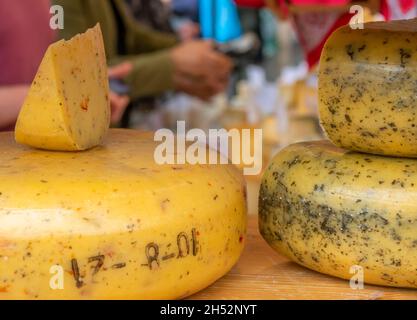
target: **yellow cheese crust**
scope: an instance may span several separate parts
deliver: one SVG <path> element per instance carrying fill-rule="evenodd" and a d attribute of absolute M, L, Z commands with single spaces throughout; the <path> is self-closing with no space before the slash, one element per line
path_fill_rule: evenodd
<path fill-rule="evenodd" d="M 417 288 L 417 160 L 385 157 L 349 152 L 335 147 L 327 141 L 318 141 L 294 144 L 286 148 L 275 157 L 264 175 L 261 187 L 259 205 L 260 209 L 259 224 L 261 234 L 274 249 L 300 264 L 316 271 L 347 279 L 351 279 L 350 268 L 356 264 L 363 268 L 365 283 L 393 286 Z"/>
<path fill-rule="evenodd" d="M 417 95 L 417 48 L 415 44 L 417 40 L 417 20 L 407 20 L 403 21 L 365 23 L 364 29 L 351 29 L 349 25 L 342 27 L 333 33 L 327 41 L 322 52 L 319 74 L 319 107 L 321 124 L 330 140 L 338 146 L 357 151 L 385 155 L 396 156 L 417 157 L 417 117 L 416 113 Z"/>
<path fill-rule="evenodd" d="M 185 297 L 207 286 L 225 274 L 236 262 L 243 248 L 246 229 L 245 184 L 240 172 L 232 165 L 156 165 L 152 156 L 157 143 L 153 142 L 153 134 L 127 130 L 112 130 L 104 144 L 86 152 L 46 152 L 15 144 L 12 133 L 0 133 L 0 269 L 0 299 L 168 299 Z M 54 265 L 62 267 L 64 272 L 64 289 L 51 289 L 50 282 L 55 274 Z"/>
<path fill-rule="evenodd" d="M 51 45 L 46 52 L 23 105 L 17 121 L 15 133 L 16 140 L 20 143 L 43 149 L 67 151 L 85 150 L 100 144 L 107 133 L 110 122 L 110 110 L 106 60 L 102 35 L 99 25 L 82 34 L 78 35 L 67 41 L 62 40 Z"/>

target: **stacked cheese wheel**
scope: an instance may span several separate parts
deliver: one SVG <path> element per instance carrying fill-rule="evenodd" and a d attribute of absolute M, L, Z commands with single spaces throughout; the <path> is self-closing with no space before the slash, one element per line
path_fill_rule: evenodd
<path fill-rule="evenodd" d="M 52 44 L 46 53 L 20 114 L 15 131 L 16 141 L 29 146 L 18 145 L 13 139 L 13 133 L 0 133 L 0 299 L 169 299 L 185 297 L 209 285 L 222 276 L 234 265 L 243 249 L 245 239 L 246 219 L 245 183 L 240 173 L 232 164 L 223 165 L 156 164 L 153 153 L 158 146 L 152 133 L 124 130 L 111 130 L 108 135 L 110 109 L 104 48 L 99 26 L 69 40 Z"/>
<path fill-rule="evenodd" d="M 340 28 L 328 39 L 321 56 L 319 76 L 319 104 L 321 123 L 333 145 L 327 141 L 299 143 L 286 148 L 276 156 L 263 178 L 260 195 L 260 231 L 270 245 L 296 262 L 314 270 L 347 279 L 354 275 L 350 272 L 362 269 L 365 283 L 417 288 L 417 158 L 417 117 L 416 112 L 417 82 L 417 20 L 389 22 L 378 22 L 365 24 L 363 29 L 352 29 L 348 26 Z"/>

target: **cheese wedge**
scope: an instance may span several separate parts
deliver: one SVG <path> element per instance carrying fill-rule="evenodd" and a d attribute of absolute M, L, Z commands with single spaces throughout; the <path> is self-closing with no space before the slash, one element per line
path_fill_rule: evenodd
<path fill-rule="evenodd" d="M 47 50 L 21 110 L 16 124 L 15 135 L 17 142 L 41 149 L 71 151 L 88 149 L 100 144 L 108 131 L 110 120 L 109 92 L 105 52 L 100 27 L 98 25 L 83 34 L 76 36 L 68 41 L 62 40 L 51 45 Z"/>
<path fill-rule="evenodd" d="M 328 141 L 319 141 L 294 144 L 281 151 L 273 160 L 262 180 L 259 203 L 260 210 L 259 217 L 260 232 L 271 246 L 297 263 L 317 271 L 345 279 L 352 279 L 351 268 L 358 270 L 357 265 L 363 269 L 364 283 L 392 286 L 417 288 L 417 160 L 411 159 L 377 156 L 351 152 L 335 147 Z"/>
<path fill-rule="evenodd" d="M 240 256 L 245 242 L 246 222 L 245 183 L 238 169 L 231 165 L 157 165 L 154 160 L 154 151 L 157 145 L 151 133 L 112 129 L 103 145 L 86 152 L 49 152 L 16 145 L 11 133 L 0 133 L 0 281 L 0 299 L 166 299 L 183 298 L 206 287 L 228 272 Z"/>
<path fill-rule="evenodd" d="M 410 20 L 386 22 L 373 22 L 364 24 L 364 29 L 352 29 L 348 26 L 343 27 L 334 32 L 327 41 L 324 47 L 320 61 L 319 80 L 319 107 L 321 124 L 332 142 L 339 146 L 352 150 L 377 154 L 395 156 L 417 157 L 417 115 L 416 111 L 417 95 L 417 20 Z"/>

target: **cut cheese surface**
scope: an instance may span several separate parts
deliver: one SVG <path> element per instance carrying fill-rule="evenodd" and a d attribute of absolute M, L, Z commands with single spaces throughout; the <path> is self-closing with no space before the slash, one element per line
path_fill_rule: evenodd
<path fill-rule="evenodd" d="M 88 149 L 100 144 L 103 140 L 109 128 L 110 116 L 109 93 L 105 52 L 100 27 L 98 25 L 83 34 L 78 35 L 68 41 L 62 40 L 51 45 L 46 52 L 20 112 L 16 126 L 15 133 L 16 140 L 20 143 L 41 149 L 71 151 Z"/>
<path fill-rule="evenodd" d="M 156 165 L 153 156 L 156 144 L 153 140 L 153 134 L 127 130 L 111 130 L 103 145 L 84 152 L 48 152 L 17 145 L 11 133 L 0 134 L 0 276 L 0 299 L 169 299 L 185 297 L 209 285 L 229 271 L 238 258 L 244 246 L 246 226 L 245 183 L 239 171 L 232 165 Z M 63 289 L 59 288 L 60 269 L 63 277 Z"/>
<path fill-rule="evenodd" d="M 350 267 L 362 266 L 365 283 L 392 286 L 417 288 L 417 161 L 413 159 L 386 157 L 349 152 L 335 147 L 326 141 L 295 143 L 281 151 L 273 160 L 262 180 L 259 203 L 260 210 L 259 223 L 261 234 L 274 249 L 300 264 L 316 271 L 347 279 L 353 278 Z"/>
<path fill-rule="evenodd" d="M 352 29 L 348 26 L 343 27 L 334 32 L 326 42 L 321 56 L 319 74 L 319 107 L 321 123 L 331 141 L 339 146 L 352 150 L 377 154 L 397 156 L 417 157 L 417 86 L 417 20 L 404 20 L 388 22 L 373 22 L 364 24 L 364 29 Z"/>

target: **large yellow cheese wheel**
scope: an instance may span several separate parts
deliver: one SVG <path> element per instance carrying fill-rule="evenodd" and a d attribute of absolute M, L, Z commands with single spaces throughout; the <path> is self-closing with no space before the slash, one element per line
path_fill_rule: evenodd
<path fill-rule="evenodd" d="M 259 223 L 261 233 L 271 246 L 297 263 L 320 272 L 347 279 L 354 277 L 361 266 L 364 283 L 417 288 L 417 160 L 370 155 L 351 152 L 335 147 L 327 141 L 318 141 L 294 144 L 281 151 L 273 160 L 263 178 L 260 193 L 260 210 Z"/>
<path fill-rule="evenodd" d="M 353 29 L 349 26 L 344 26 L 333 33 L 325 44 L 320 61 L 319 80 L 319 107 L 321 123 L 328 136 L 336 145 L 352 150 L 385 155 L 398 156 L 417 157 L 417 115 L 416 111 L 417 91 L 417 20 L 365 23 L 363 29 Z"/>
<path fill-rule="evenodd" d="M 38 150 L 15 144 L 12 133 L 0 133 L 0 299 L 151 299 L 180 298 L 185 297 L 207 286 L 225 274 L 236 262 L 243 248 L 246 228 L 245 183 L 238 170 L 232 165 L 157 165 L 152 155 L 156 146 L 152 134 L 126 130 L 112 130 L 104 144 L 86 152 L 55 152 Z"/>

